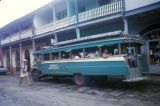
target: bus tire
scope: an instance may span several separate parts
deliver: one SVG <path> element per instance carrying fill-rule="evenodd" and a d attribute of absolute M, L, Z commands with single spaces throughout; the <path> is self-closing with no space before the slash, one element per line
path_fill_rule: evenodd
<path fill-rule="evenodd" d="M 89 80 L 88 77 L 81 74 L 74 74 L 73 79 L 74 83 L 79 86 L 83 86 L 87 84 Z"/>
<path fill-rule="evenodd" d="M 36 70 L 33 70 L 31 73 L 32 78 L 34 82 L 36 82 L 40 81 L 41 77 L 40 76 L 40 72 Z"/>

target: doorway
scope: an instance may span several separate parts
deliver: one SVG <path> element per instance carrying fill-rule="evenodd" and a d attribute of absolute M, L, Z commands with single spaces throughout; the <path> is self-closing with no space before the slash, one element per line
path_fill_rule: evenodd
<path fill-rule="evenodd" d="M 27 61 L 27 67 L 28 65 L 27 71 L 30 71 L 31 67 L 30 62 L 30 53 L 28 49 L 26 50 L 25 51 L 24 56 L 25 54 L 25 58 Z"/>
<path fill-rule="evenodd" d="M 20 54 L 18 50 L 17 49 L 15 56 L 15 61 L 16 67 L 16 71 L 20 71 Z"/>

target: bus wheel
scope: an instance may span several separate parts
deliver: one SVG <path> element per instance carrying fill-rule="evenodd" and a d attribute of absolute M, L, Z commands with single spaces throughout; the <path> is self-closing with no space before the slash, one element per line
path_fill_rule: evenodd
<path fill-rule="evenodd" d="M 86 85 L 88 81 L 87 77 L 83 75 L 79 74 L 75 74 L 73 77 L 73 80 L 76 85 L 81 86 Z"/>
<path fill-rule="evenodd" d="M 33 70 L 31 74 L 32 76 L 33 81 L 38 82 L 36 81 L 40 81 L 40 74 L 37 70 Z"/>

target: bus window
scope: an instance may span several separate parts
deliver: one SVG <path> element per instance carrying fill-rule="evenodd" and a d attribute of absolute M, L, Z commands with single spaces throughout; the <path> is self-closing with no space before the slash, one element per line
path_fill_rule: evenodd
<path fill-rule="evenodd" d="M 91 48 L 86 48 L 85 51 L 86 52 L 85 55 L 86 58 L 93 58 L 101 56 L 100 55 L 99 48 L 97 47 L 93 47 Z"/>
<path fill-rule="evenodd" d="M 43 57 L 44 62 L 46 60 L 50 60 L 50 54 L 44 54 Z"/>
<path fill-rule="evenodd" d="M 42 59 L 42 55 L 37 54 L 35 55 L 34 56 L 34 61 L 40 61 Z"/>
<path fill-rule="evenodd" d="M 52 53 L 52 60 L 58 60 L 59 58 L 59 53 Z"/>
<path fill-rule="evenodd" d="M 72 50 L 72 53 L 71 58 L 74 59 L 83 58 L 84 56 L 84 54 L 83 49 L 79 49 L 77 50 Z"/>
<path fill-rule="evenodd" d="M 70 57 L 70 52 L 72 51 L 63 51 L 65 52 L 61 52 L 61 59 L 69 59 Z"/>

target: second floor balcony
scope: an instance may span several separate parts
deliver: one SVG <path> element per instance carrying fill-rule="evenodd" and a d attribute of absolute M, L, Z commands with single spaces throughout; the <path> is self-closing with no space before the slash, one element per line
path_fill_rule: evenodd
<path fill-rule="evenodd" d="M 24 30 L 20 32 L 19 32 L 9 35 L 6 37 L 1 39 L 1 45 L 5 45 L 11 43 L 21 40 L 28 38 L 31 38 L 33 36 L 32 29 L 26 29 L 28 30 Z"/>
<path fill-rule="evenodd" d="M 32 29 L 28 29 L 21 31 L 20 39 L 21 38 L 22 39 L 29 38 L 33 36 Z"/>
<path fill-rule="evenodd" d="M 123 0 L 119 0 L 112 2 L 108 4 L 103 5 L 99 7 L 96 7 L 87 11 L 86 11 L 79 13 L 77 14 L 79 15 L 74 14 L 73 16 L 68 16 L 62 19 L 53 21 L 44 25 L 42 25 L 36 28 L 35 34 L 38 35 L 52 31 L 56 29 L 57 29 L 69 26 L 74 24 L 78 22 L 88 21 L 92 19 L 94 19 L 106 16 L 112 15 L 117 13 L 121 13 L 123 10 Z M 77 20 L 78 18 L 78 21 Z"/>
<path fill-rule="evenodd" d="M 4 45 L 10 43 L 10 37 L 8 36 L 3 39 L 1 39 L 1 45 Z"/>
<path fill-rule="evenodd" d="M 10 42 L 14 42 L 20 40 L 20 33 L 14 33 L 16 34 L 12 34 L 10 37 Z"/>

